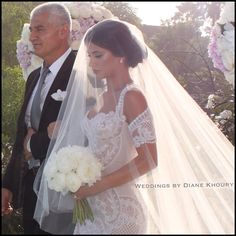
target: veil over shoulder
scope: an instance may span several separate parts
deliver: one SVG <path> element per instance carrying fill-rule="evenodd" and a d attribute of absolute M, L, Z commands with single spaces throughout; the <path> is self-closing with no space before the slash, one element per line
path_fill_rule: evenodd
<path fill-rule="evenodd" d="M 130 172 L 134 177 L 130 188 L 142 206 L 145 218 L 145 233 L 164 234 L 172 233 L 223 234 L 234 232 L 234 147 L 199 106 L 178 82 L 154 52 L 145 44 L 141 32 L 134 26 L 126 22 L 115 20 L 105 20 L 90 28 L 97 27 L 107 21 L 118 21 L 128 27 L 135 40 L 143 50 L 146 56 L 142 62 L 129 70 L 133 88 L 139 90 L 144 96 L 152 118 L 158 157 L 158 165 L 149 172 L 143 175 L 139 174 L 140 168 L 133 163 L 130 167 Z M 83 38 L 79 48 L 67 90 L 67 95 L 63 102 L 58 119 L 60 126 L 56 139 L 51 140 L 46 160 L 38 172 L 34 185 L 38 198 L 34 217 L 39 223 L 42 229 L 53 234 L 73 232 L 72 215 L 74 200 L 70 192 L 64 194 L 51 190 L 48 185 L 45 173 L 47 169 L 47 164 L 55 158 L 54 154 L 67 145 L 87 146 L 91 144 L 92 137 L 86 136 L 84 119 L 93 108 L 102 111 L 104 105 L 103 96 L 108 90 L 106 81 L 97 81 L 89 66 L 86 44 Z M 122 163 L 117 160 L 119 168 L 137 155 L 138 146 L 130 142 L 130 138 L 128 134 L 114 140 L 113 146 L 119 147 L 121 141 L 124 145 L 122 150 L 106 146 L 109 142 L 96 143 L 101 153 L 111 151 L 110 156 L 120 153 L 127 158 L 122 159 Z M 92 119 L 99 119 L 106 116 L 106 125 L 114 126 L 113 114 L 121 105 L 122 92 L 114 91 L 114 109 L 110 112 L 104 112 Z M 108 174 L 117 167 L 109 164 L 114 161 L 111 159 L 106 161 L 110 166 L 103 174 Z M 124 194 L 115 196 L 106 200 L 114 199 L 118 202 L 125 198 Z M 131 129 L 131 123 L 127 124 L 121 110 L 121 121 Z M 106 216 L 110 226 L 117 215 L 111 214 L 114 218 Z M 152 160 L 147 148 L 145 154 L 151 165 Z M 117 205 L 113 202 L 110 211 L 116 212 Z M 135 208 L 129 208 L 121 205 L 127 212 Z M 113 132 L 120 132 L 119 129 L 113 129 Z M 101 130 L 103 123 L 98 123 Z M 91 198 L 90 203 L 96 201 Z M 106 133 L 107 138 L 111 133 Z M 146 127 L 151 124 L 147 122 Z M 143 145 L 147 145 L 144 141 Z M 131 225 L 135 225 L 135 221 Z"/>

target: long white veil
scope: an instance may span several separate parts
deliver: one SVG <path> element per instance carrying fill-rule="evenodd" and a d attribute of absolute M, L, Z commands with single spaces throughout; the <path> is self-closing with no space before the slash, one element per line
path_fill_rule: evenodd
<path fill-rule="evenodd" d="M 158 166 L 146 175 L 136 179 L 135 188 L 139 195 L 144 199 L 148 221 L 147 233 L 172 234 L 183 233 L 191 234 L 195 233 L 216 234 L 234 233 L 234 148 L 224 135 L 178 82 L 155 54 L 143 41 L 139 30 L 135 26 L 122 22 L 128 26 L 133 35 L 140 43 L 146 47 L 148 56 L 143 62 L 130 69 L 130 74 L 133 81 L 144 92 L 150 110 L 152 114 L 156 133 L 156 141 L 158 157 Z M 81 123 L 86 113 L 105 88 L 98 84 L 89 71 L 85 41 L 82 40 L 73 69 L 67 89 L 67 96 L 63 103 L 58 119 L 61 125 L 56 140 L 51 141 L 46 160 L 37 175 L 34 186 L 38 196 L 37 204 L 34 217 L 39 222 L 42 229 L 55 234 L 60 233 L 73 233 L 72 214 L 74 200 L 71 194 L 62 195 L 49 189 L 47 183 L 44 172 L 47 167 L 47 163 L 54 159 L 53 153 L 66 146 L 71 145 L 87 146 L 87 139 L 83 133 Z"/>

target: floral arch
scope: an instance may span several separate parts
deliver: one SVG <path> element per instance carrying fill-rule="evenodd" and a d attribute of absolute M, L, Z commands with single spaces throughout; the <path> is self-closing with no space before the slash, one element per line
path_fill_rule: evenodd
<path fill-rule="evenodd" d="M 209 55 L 212 59 L 214 67 L 220 70 L 224 73 L 226 80 L 234 86 L 235 66 L 235 42 L 234 38 L 235 32 L 235 12 L 234 8 L 235 2 L 226 2 L 221 12 L 220 17 L 216 22 L 211 32 L 211 39 L 208 47 L 208 51 Z"/>

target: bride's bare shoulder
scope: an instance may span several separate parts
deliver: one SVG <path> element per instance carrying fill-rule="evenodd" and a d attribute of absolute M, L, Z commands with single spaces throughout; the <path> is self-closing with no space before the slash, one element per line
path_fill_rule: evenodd
<path fill-rule="evenodd" d="M 124 99 L 124 109 L 123 111 L 128 121 L 131 121 L 136 117 L 147 109 L 147 103 L 145 97 L 141 91 L 137 90 L 131 90 L 127 92 Z"/>

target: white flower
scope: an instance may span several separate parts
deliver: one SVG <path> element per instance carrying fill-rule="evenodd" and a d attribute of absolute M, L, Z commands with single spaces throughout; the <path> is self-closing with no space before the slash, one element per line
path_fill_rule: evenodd
<path fill-rule="evenodd" d="M 67 92 L 66 91 L 62 91 L 59 89 L 58 88 L 57 92 L 52 94 L 51 96 L 54 100 L 59 101 L 63 101 L 66 96 Z"/>
<path fill-rule="evenodd" d="M 92 13 L 92 17 L 93 17 L 95 21 L 101 21 L 103 18 L 101 10 L 98 9 L 94 9 Z"/>
<path fill-rule="evenodd" d="M 229 110 L 224 110 L 224 111 L 220 113 L 220 117 L 223 119 L 230 119 L 232 116 L 232 112 Z"/>
<path fill-rule="evenodd" d="M 80 179 L 76 173 L 72 172 L 71 172 L 67 174 L 66 177 L 66 185 L 69 191 L 74 192 L 75 192 L 81 187 L 81 183 Z"/>
<path fill-rule="evenodd" d="M 79 8 L 76 9 L 78 13 L 78 17 L 75 18 L 78 18 L 79 16 L 83 18 L 87 18 L 91 16 L 92 12 L 92 10 L 91 6 L 88 6 L 84 4 L 82 6 L 82 3 L 79 7 Z"/>
<path fill-rule="evenodd" d="M 222 57 L 222 61 L 226 69 L 229 71 L 233 70 L 235 66 L 234 57 L 235 56 L 234 51 L 235 44 L 234 41 L 234 31 L 232 30 L 228 31 L 225 31 L 224 33 L 224 37 L 220 38 L 217 45 L 218 45 L 219 50 L 221 53 Z"/>
<path fill-rule="evenodd" d="M 70 10 L 71 15 L 72 19 L 75 19 L 79 17 L 79 13 L 77 9 L 78 8 L 75 8 L 71 7 Z"/>
<path fill-rule="evenodd" d="M 233 70 L 228 72 L 227 70 L 224 74 L 225 76 L 225 78 L 229 83 L 233 85 L 234 88 L 235 78 L 234 68 Z"/>
<path fill-rule="evenodd" d="M 66 174 L 72 171 L 73 167 L 74 169 L 73 163 L 72 163 L 68 160 L 67 159 L 68 156 L 67 155 L 63 156 L 62 155 L 58 155 L 58 158 L 56 160 L 56 164 L 58 171 L 62 173 L 62 174 Z"/>
<path fill-rule="evenodd" d="M 31 60 L 31 64 L 35 66 L 36 68 L 41 66 L 43 62 L 43 59 L 34 54 L 32 54 Z"/>
<path fill-rule="evenodd" d="M 215 94 L 211 94 L 208 96 L 208 100 L 214 100 L 216 95 Z"/>
<path fill-rule="evenodd" d="M 82 181 L 82 182 L 86 183 L 90 186 L 95 182 L 101 178 L 101 168 L 102 168 L 100 163 L 96 161 L 95 163 L 88 155 L 86 158 L 86 161 L 82 162 L 80 166 L 78 167 L 77 172 L 80 177 Z"/>
<path fill-rule="evenodd" d="M 110 10 L 107 9 L 101 6 L 102 10 L 102 14 L 106 20 L 107 19 L 114 17 L 113 16 L 113 15 Z"/>
<path fill-rule="evenodd" d="M 64 196 L 69 192 L 76 192 L 82 185 L 87 184 L 90 186 L 100 179 L 102 166 L 98 160 L 94 156 L 90 149 L 86 147 L 82 147 L 73 145 L 75 146 L 69 146 L 62 148 L 57 152 L 52 152 L 47 163 L 46 163 L 43 174 L 45 175 L 49 190 L 50 189 L 59 192 Z M 82 224 L 87 220 L 94 220 L 93 214 L 88 202 L 85 198 L 81 200 L 76 200 L 74 205 L 73 216 L 73 222 L 76 224 L 79 219 L 80 224 Z"/>
<path fill-rule="evenodd" d="M 228 31 L 230 31 L 234 30 L 234 26 L 230 23 L 229 22 L 224 24 L 224 28 L 225 32 L 223 34 Z"/>
<path fill-rule="evenodd" d="M 51 155 L 51 159 L 48 160 L 44 168 L 44 173 L 48 179 L 49 178 L 50 178 L 58 171 L 56 165 L 53 164 L 55 163 L 50 160 L 54 157 L 53 156 L 55 157 L 56 154 L 54 153 L 52 154 Z"/>
<path fill-rule="evenodd" d="M 207 109 L 212 109 L 213 108 L 215 104 L 212 100 L 208 100 L 208 102 L 206 106 Z"/>
<path fill-rule="evenodd" d="M 90 186 L 94 184 L 98 180 L 101 178 L 101 174 L 102 166 L 100 162 L 95 158 L 93 154 L 89 149 L 90 148 L 75 146 L 69 146 L 62 148 L 56 153 L 54 152 L 49 160 L 51 160 L 45 165 L 44 173 L 48 182 L 48 187 L 53 190 L 60 192 L 64 194 L 69 191 L 74 192 L 78 190 L 81 185 L 87 184 Z"/>
<path fill-rule="evenodd" d="M 235 45 L 234 40 L 235 42 L 235 28 L 233 23 L 235 20 L 234 6 L 234 2 L 226 2 L 222 10 L 221 9 L 221 14 L 219 20 L 217 21 L 212 29 L 211 40 L 208 46 L 208 51 L 209 55 L 212 59 L 214 67 L 218 68 L 224 73 L 226 80 L 230 82 L 234 87 L 234 80 L 233 80 L 235 69 L 235 56 L 234 51 Z"/>
<path fill-rule="evenodd" d="M 80 40 L 74 40 L 76 41 L 72 41 L 72 44 L 71 42 L 70 47 L 74 50 L 78 50 L 80 45 Z"/>
<path fill-rule="evenodd" d="M 24 42 L 29 42 L 29 32 L 30 34 L 29 28 L 30 24 L 29 23 L 25 23 L 23 27 L 22 33 L 21 36 L 21 40 L 26 41 Z"/>
<path fill-rule="evenodd" d="M 224 24 L 228 22 L 234 22 L 235 20 L 235 13 L 234 8 L 235 10 L 234 5 L 235 5 L 234 2 L 225 2 L 225 4 L 223 10 L 222 9 L 220 17 L 218 21 L 220 24 Z"/>
<path fill-rule="evenodd" d="M 55 191 L 64 193 L 66 186 L 65 175 L 62 173 L 58 172 L 57 171 L 54 175 L 47 179 L 48 181 L 48 187 L 51 189 L 55 190 Z"/>
<path fill-rule="evenodd" d="M 74 19 L 78 18 L 77 12 L 76 9 L 77 9 L 75 3 L 73 2 L 64 2 L 65 7 L 66 6 L 70 13 L 72 19 Z"/>
<path fill-rule="evenodd" d="M 208 109 L 212 109 L 215 105 L 215 99 L 216 99 L 219 97 L 214 94 L 210 94 L 208 97 L 208 101 L 206 107 Z"/>
<path fill-rule="evenodd" d="M 224 119 L 223 119 L 218 122 L 223 125 L 228 121 Z"/>
<path fill-rule="evenodd" d="M 219 96 L 215 94 L 210 94 L 208 97 L 208 99 L 206 107 L 207 109 L 211 109 L 215 107 L 216 103 L 220 101 L 220 96 Z"/>
<path fill-rule="evenodd" d="M 72 29 L 76 31 L 79 30 L 80 30 L 81 26 L 80 28 L 80 25 L 78 21 L 73 19 L 72 22 Z"/>

